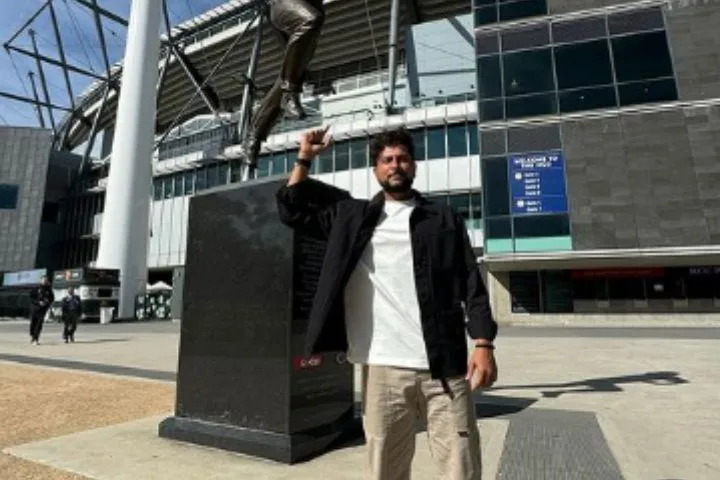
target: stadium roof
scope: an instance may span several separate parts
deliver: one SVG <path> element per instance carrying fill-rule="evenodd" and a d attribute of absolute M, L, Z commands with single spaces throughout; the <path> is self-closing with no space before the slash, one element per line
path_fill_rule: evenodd
<path fill-rule="evenodd" d="M 170 37 L 184 55 L 185 65 L 195 72 L 200 83 L 205 82 L 207 97 L 216 103 L 217 111 L 230 112 L 238 108 L 241 100 L 245 74 L 254 42 L 256 22 L 247 30 L 247 25 L 254 20 L 255 0 L 231 0 L 219 6 L 172 28 Z M 386 69 L 390 18 L 390 0 L 325 0 L 326 17 L 318 47 L 309 68 L 309 78 L 321 81 L 323 73 L 339 72 L 344 65 L 357 71 L 359 62 L 364 62 L 371 69 L 376 69 L 378 59 Z M 182 63 L 174 55 L 166 70 L 166 75 L 160 92 L 155 131 L 161 133 L 199 114 L 211 112 L 207 102 L 202 98 Z M 470 0 L 400 0 L 400 16 L 398 34 L 398 50 L 404 51 L 404 25 L 416 24 L 470 12 Z M 78 101 L 81 117 L 66 115 L 62 123 L 69 128 L 66 145 L 72 148 L 82 143 L 90 133 L 93 119 L 102 102 L 106 83 L 97 80 L 87 88 Z M 272 28 L 265 24 L 255 81 L 261 91 L 268 88 L 276 79 L 284 48 Z M 117 108 L 117 90 L 111 89 L 108 94 L 108 100 L 98 124 L 99 130 L 111 127 L 114 122 Z M 118 64 L 113 68 L 116 82 L 121 84 L 122 67 Z M 168 47 L 167 36 L 163 36 L 163 53 Z M 164 52 L 157 64 L 162 67 Z M 248 30 L 239 41 L 237 36 Z"/>

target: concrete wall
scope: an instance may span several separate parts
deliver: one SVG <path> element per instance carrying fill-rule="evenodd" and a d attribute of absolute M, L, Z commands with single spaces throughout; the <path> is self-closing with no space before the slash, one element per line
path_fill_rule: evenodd
<path fill-rule="evenodd" d="M 35 264 L 45 192 L 46 179 L 51 145 L 51 135 L 48 130 L 22 127 L 0 127 L 0 183 L 19 185 L 18 201 L 17 208 L 12 210 L 0 210 L 0 270 L 9 271 L 34 268 Z"/>
<path fill-rule="evenodd" d="M 570 199 L 572 233 L 575 250 L 707 245 L 720 244 L 720 107 L 692 107 L 642 115 L 626 114 L 613 118 L 586 120 L 564 124 L 562 130 L 567 169 L 568 191 Z"/>
<path fill-rule="evenodd" d="M 666 25 L 678 83 L 680 100 L 699 100 L 720 97 L 720 32 L 720 0 L 689 1 L 685 0 L 673 0 L 666 10 Z"/>

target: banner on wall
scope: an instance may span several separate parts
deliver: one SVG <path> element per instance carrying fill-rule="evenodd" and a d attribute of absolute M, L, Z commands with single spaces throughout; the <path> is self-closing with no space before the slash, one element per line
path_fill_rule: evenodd
<path fill-rule="evenodd" d="M 11 272 L 3 274 L 2 285 L 6 287 L 12 286 L 35 285 L 40 283 L 42 276 L 47 274 L 47 269 L 35 269 L 25 271 Z"/>
<path fill-rule="evenodd" d="M 512 214 L 541 214 L 564 213 L 568 212 L 568 204 L 565 177 L 564 158 L 561 152 L 553 151 L 510 156 L 508 161 L 510 190 L 512 206 Z"/>

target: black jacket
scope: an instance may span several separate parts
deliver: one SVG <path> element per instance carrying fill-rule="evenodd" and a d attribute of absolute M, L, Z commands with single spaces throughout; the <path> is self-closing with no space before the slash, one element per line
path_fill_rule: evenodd
<path fill-rule="evenodd" d="M 31 309 L 32 312 L 46 312 L 50 307 L 54 300 L 54 294 L 51 287 L 48 284 L 47 286 L 41 285 L 40 287 L 34 288 L 30 291 Z"/>
<path fill-rule="evenodd" d="M 82 304 L 79 296 L 75 294 L 71 296 L 67 296 L 62 299 L 62 303 L 61 307 L 63 316 L 75 316 L 79 317 L 82 313 Z"/>
<path fill-rule="evenodd" d="M 414 191 L 417 204 L 411 215 L 410 226 L 416 287 L 420 309 L 422 329 L 432 378 L 465 375 L 467 368 L 467 353 L 466 330 L 471 338 L 493 340 L 497 332 L 497 325 L 492 316 L 486 291 L 471 246 L 463 219 L 448 206 L 430 202 Z M 283 223 L 308 235 L 327 241 L 327 250 L 310 314 L 306 342 L 306 354 L 346 350 L 348 346 L 344 317 L 344 289 L 361 255 L 373 234 L 383 210 L 384 198 L 382 192 L 369 201 L 354 199 L 346 192 L 308 178 L 290 187 L 284 186 L 277 192 L 278 210 Z"/>

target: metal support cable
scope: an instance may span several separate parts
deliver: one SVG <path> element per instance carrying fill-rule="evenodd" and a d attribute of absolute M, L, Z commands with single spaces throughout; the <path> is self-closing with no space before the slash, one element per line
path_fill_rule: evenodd
<path fill-rule="evenodd" d="M 51 125 L 54 135 L 56 132 L 56 126 L 53 112 L 52 112 L 50 95 L 48 90 L 43 67 L 39 57 L 36 39 L 35 38 L 35 33 L 33 29 L 28 30 L 31 40 L 39 74 L 42 88 L 44 93 L 45 101 L 48 104 L 47 109 L 50 120 Z"/>
<path fill-rule="evenodd" d="M 54 32 L 61 61 L 64 65 L 62 68 L 70 103 L 72 109 L 74 110 L 75 108 L 74 94 L 72 88 L 67 67 L 67 62 L 60 32 L 58 25 L 56 13 L 51 1 L 48 5 Z"/>
<path fill-rule="evenodd" d="M 33 93 L 33 98 L 35 99 L 36 105 L 35 103 L 36 110 L 38 117 L 39 122 L 42 128 L 45 128 L 45 123 L 44 118 L 42 114 L 42 110 L 39 104 L 39 98 L 34 80 L 34 74 L 30 71 L 28 75 L 31 85 Z"/>
<path fill-rule="evenodd" d="M 252 20 L 247 25 L 244 31 L 237 35 L 236 39 L 231 44 L 203 82 L 200 87 L 204 87 L 207 83 L 215 74 L 218 69 L 225 61 L 229 55 L 249 30 L 252 24 L 260 13 L 258 12 Z M 190 97 L 181 110 L 176 116 L 160 139 L 155 144 L 154 149 L 164 142 L 170 132 L 176 125 L 187 109 L 195 99 L 199 91 L 196 89 L 195 93 Z"/>

